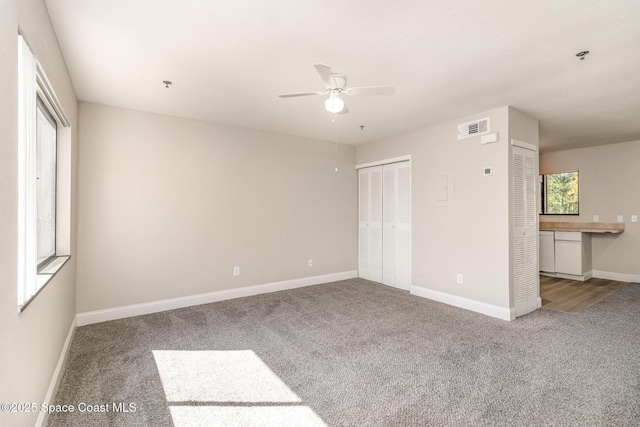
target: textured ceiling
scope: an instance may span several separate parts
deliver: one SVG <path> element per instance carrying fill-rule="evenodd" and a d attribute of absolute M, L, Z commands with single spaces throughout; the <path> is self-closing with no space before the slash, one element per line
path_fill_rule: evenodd
<path fill-rule="evenodd" d="M 368 0 L 214 0 L 45 0 L 79 99 L 115 106 L 332 141 L 334 137 L 330 114 L 323 107 L 324 96 L 279 99 L 281 93 L 321 91 L 324 87 L 312 64 L 322 63 L 347 76 L 348 86 L 394 85 L 397 91 L 392 97 L 346 97 L 349 113 L 339 116 L 339 141 L 357 145 L 508 104 L 539 119 L 541 151 L 640 139 L 640 0 L 437 1 L 419 0 L 374 1 Z M 575 55 L 582 50 L 591 51 L 582 62 Z M 174 81 L 170 89 L 165 88 L 161 80 Z"/>

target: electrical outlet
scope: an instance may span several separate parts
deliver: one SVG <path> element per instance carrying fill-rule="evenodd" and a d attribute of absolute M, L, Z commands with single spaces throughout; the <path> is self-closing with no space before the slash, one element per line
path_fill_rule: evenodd
<path fill-rule="evenodd" d="M 459 284 L 463 284 L 463 274 L 457 274 L 456 277 L 456 283 Z"/>
<path fill-rule="evenodd" d="M 623 215 L 618 215 L 617 218 L 617 222 L 621 223 L 624 222 L 624 218 Z"/>
<path fill-rule="evenodd" d="M 313 261 L 314 260 L 310 259 L 308 261 L 308 267 L 312 267 L 313 265 Z"/>
<path fill-rule="evenodd" d="M 599 215 L 593 215 L 593 222 L 599 222 Z"/>
<path fill-rule="evenodd" d="M 631 222 L 635 222 L 634 223 L 638 222 L 638 218 L 637 215 L 632 215 L 631 218 Z"/>
<path fill-rule="evenodd" d="M 240 270 L 239 266 L 235 266 L 234 268 L 233 266 L 233 276 L 239 276 L 240 274 Z"/>

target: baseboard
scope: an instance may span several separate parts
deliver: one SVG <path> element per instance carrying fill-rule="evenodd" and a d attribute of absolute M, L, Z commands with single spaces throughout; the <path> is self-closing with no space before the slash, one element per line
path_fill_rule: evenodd
<path fill-rule="evenodd" d="M 77 324 L 76 318 L 74 317 L 60 354 L 58 362 L 55 369 L 43 402 L 50 404 L 52 404 L 55 398 L 62 376 L 65 364 L 68 354 L 70 346 Z M 42 427 L 46 426 L 48 419 L 48 412 L 44 411 L 40 411 L 36 423 L 36 427 Z"/>
<path fill-rule="evenodd" d="M 634 283 L 640 283 L 640 275 L 634 274 L 627 274 L 594 270 L 593 271 L 593 277 L 596 278 L 618 281 Z"/>
<path fill-rule="evenodd" d="M 302 278 L 232 289 L 157 301 L 88 312 L 77 313 L 77 326 L 82 326 L 90 324 L 153 313 L 232 299 L 279 291 L 314 285 L 349 279 L 357 277 L 357 270 Z"/>
<path fill-rule="evenodd" d="M 515 309 L 511 309 L 490 304 L 450 294 L 443 292 L 412 285 L 410 290 L 411 294 L 465 309 L 483 314 L 504 320 L 515 320 Z"/>

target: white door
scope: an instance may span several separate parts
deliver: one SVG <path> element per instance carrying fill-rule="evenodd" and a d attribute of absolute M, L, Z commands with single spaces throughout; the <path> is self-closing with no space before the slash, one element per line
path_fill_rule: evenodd
<path fill-rule="evenodd" d="M 396 266 L 397 252 L 396 214 L 397 206 L 397 171 L 395 164 L 383 165 L 383 276 L 382 283 L 391 286 L 396 286 Z"/>
<path fill-rule="evenodd" d="M 410 210 L 410 163 L 406 161 L 383 166 L 383 283 L 387 285 L 406 290 L 410 290 L 410 262 L 411 256 L 410 249 L 411 245 Z"/>
<path fill-rule="evenodd" d="M 539 296 L 539 278 L 537 256 L 537 245 L 538 241 L 537 230 L 536 189 L 536 151 L 530 150 L 513 145 L 512 163 L 513 181 L 513 191 L 512 195 L 513 209 L 513 291 L 516 316 L 524 315 L 537 309 Z"/>
<path fill-rule="evenodd" d="M 382 282 L 382 167 L 378 166 L 359 170 L 359 264 L 358 268 L 360 277 L 371 281 Z"/>
<path fill-rule="evenodd" d="M 410 190 L 410 163 L 407 161 L 359 170 L 359 277 L 407 290 L 410 288 L 411 263 Z"/>

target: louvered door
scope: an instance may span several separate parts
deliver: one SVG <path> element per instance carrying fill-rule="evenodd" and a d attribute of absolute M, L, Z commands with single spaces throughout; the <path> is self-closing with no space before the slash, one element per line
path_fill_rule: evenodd
<path fill-rule="evenodd" d="M 537 240 L 536 179 L 536 170 L 535 151 L 513 145 L 512 164 L 512 180 L 513 188 L 512 192 L 513 214 L 513 278 L 512 283 L 516 316 L 521 316 L 537 309 L 539 293 L 537 258 Z"/>

